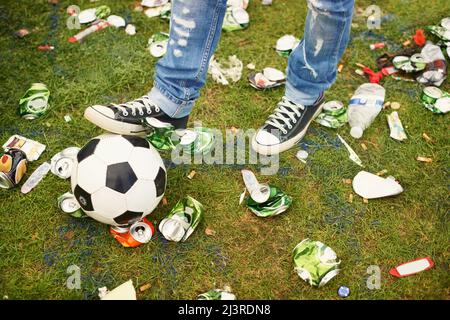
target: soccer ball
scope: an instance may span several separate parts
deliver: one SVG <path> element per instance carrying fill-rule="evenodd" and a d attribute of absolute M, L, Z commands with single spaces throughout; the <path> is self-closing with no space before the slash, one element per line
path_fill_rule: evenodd
<path fill-rule="evenodd" d="M 118 226 L 125 226 L 140 220 L 153 211 L 163 197 L 166 185 L 166 172 L 164 164 L 158 152 L 145 139 L 135 136 L 104 134 L 89 141 L 77 154 L 76 161 L 71 177 L 71 183 L 72 191 L 81 207 L 86 214 L 96 220 L 103 223 Z"/>

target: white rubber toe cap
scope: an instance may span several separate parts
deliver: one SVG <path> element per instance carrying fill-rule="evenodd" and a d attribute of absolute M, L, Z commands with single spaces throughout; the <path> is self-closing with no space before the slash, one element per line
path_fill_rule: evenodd
<path fill-rule="evenodd" d="M 259 130 L 256 134 L 255 139 L 258 144 L 265 146 L 272 146 L 280 144 L 280 142 L 279 138 L 272 134 L 264 130 Z"/>

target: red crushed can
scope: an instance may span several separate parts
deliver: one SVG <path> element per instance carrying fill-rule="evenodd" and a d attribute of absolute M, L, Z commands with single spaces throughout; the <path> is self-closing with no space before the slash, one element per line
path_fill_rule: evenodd
<path fill-rule="evenodd" d="M 145 218 L 140 221 L 136 222 L 129 227 L 123 227 L 111 226 L 110 232 L 117 241 L 125 247 L 136 247 L 141 245 L 150 241 L 155 231 L 154 226 L 148 219 Z"/>

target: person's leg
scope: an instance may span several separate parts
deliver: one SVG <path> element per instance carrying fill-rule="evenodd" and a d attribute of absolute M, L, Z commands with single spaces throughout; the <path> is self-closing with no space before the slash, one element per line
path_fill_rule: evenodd
<path fill-rule="evenodd" d="M 354 0 L 308 0 L 308 7 L 309 9 L 305 25 L 304 36 L 300 44 L 291 54 L 288 61 L 286 89 L 285 96 L 291 101 L 298 104 L 307 105 L 313 104 L 321 94 L 332 85 L 336 78 L 336 73 L 337 65 L 348 43 L 354 4 Z"/>
<path fill-rule="evenodd" d="M 150 117 L 173 125 L 177 128 L 186 128 L 188 116 L 192 109 L 194 102 L 199 97 L 199 91 L 205 84 L 209 61 L 219 41 L 224 16 L 226 9 L 226 0 L 172 0 L 170 37 L 166 55 L 157 62 L 154 86 L 149 93 L 133 101 L 118 105 L 105 106 L 95 105 L 86 109 L 85 116 L 89 121 L 106 130 L 114 133 L 144 135 L 148 129 L 143 124 L 143 119 Z"/>
<path fill-rule="evenodd" d="M 304 36 L 298 47 L 291 54 L 288 61 L 286 89 L 285 95 L 273 113 L 255 135 L 252 141 L 252 148 L 261 154 L 272 154 L 284 151 L 292 147 L 303 138 L 312 120 L 320 113 L 323 100 L 323 92 L 332 85 L 336 77 L 336 67 L 348 43 L 354 4 L 354 0 L 308 0 L 308 12 L 305 25 Z"/>

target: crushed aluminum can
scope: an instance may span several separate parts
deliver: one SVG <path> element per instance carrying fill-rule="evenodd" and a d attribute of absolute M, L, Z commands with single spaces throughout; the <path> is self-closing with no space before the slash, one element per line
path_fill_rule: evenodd
<path fill-rule="evenodd" d="M 301 278 L 312 286 L 321 287 L 328 282 L 340 272 L 339 266 L 341 261 L 337 261 L 337 255 L 331 248 L 319 241 L 313 241 L 309 239 L 304 239 L 293 249 L 293 257 L 295 266 L 295 270 Z"/>
<path fill-rule="evenodd" d="M 148 242 L 149 242 L 154 234 L 154 226 L 148 219 L 144 218 L 142 220 L 134 223 L 128 228 L 112 226 L 110 228 L 110 232 L 113 236 L 122 246 L 127 247 L 136 247 Z"/>
<path fill-rule="evenodd" d="M 202 220 L 204 215 L 204 209 L 202 204 L 190 196 L 187 196 L 180 200 L 172 209 L 166 218 L 161 221 L 159 225 L 159 230 L 168 241 L 185 242 Z"/>
<path fill-rule="evenodd" d="M 59 208 L 64 212 L 72 216 L 73 217 L 78 218 L 87 217 L 87 216 L 81 208 L 79 204 L 74 195 L 70 192 L 66 192 L 57 199 L 58 205 Z"/>
<path fill-rule="evenodd" d="M 48 89 L 45 84 L 41 83 L 33 83 L 23 96 L 19 101 L 19 107 L 18 111 L 20 116 L 26 119 L 36 119 L 44 115 L 48 111 L 49 107 L 48 101 L 50 94 Z"/>
<path fill-rule="evenodd" d="M 109 16 L 111 12 L 111 10 L 109 6 L 105 5 L 100 5 L 102 6 L 97 7 L 95 11 L 96 18 L 99 19 L 103 19 Z"/>
<path fill-rule="evenodd" d="M 181 137 L 180 142 L 186 152 L 192 154 L 196 155 L 197 154 L 201 154 L 205 155 L 211 152 L 214 146 L 216 141 L 213 133 L 210 129 L 202 127 L 194 127 L 193 130 L 185 130 L 186 133 Z"/>
<path fill-rule="evenodd" d="M 300 41 L 299 39 L 292 35 L 285 35 L 277 40 L 276 47 L 275 46 L 276 51 L 280 56 L 284 57 L 288 57 L 295 48 L 299 45 Z"/>
<path fill-rule="evenodd" d="M 236 300 L 236 296 L 232 293 L 231 294 L 231 290 L 228 286 L 223 289 L 213 289 L 209 291 L 202 294 L 198 295 L 197 299 L 200 300 Z"/>
<path fill-rule="evenodd" d="M 162 32 L 158 32 L 150 37 L 148 41 L 148 48 L 152 56 L 158 58 L 164 56 L 166 53 L 169 40 L 169 34 Z"/>
<path fill-rule="evenodd" d="M 223 30 L 228 32 L 233 31 L 242 30 L 248 27 L 250 19 L 248 14 L 246 10 L 241 7 L 237 6 L 229 6 L 226 10 L 222 28 Z"/>
<path fill-rule="evenodd" d="M 170 1 L 168 0 L 142 0 L 141 2 L 141 6 L 148 7 L 157 7 L 162 6 L 168 3 Z"/>
<path fill-rule="evenodd" d="M 314 121 L 326 127 L 333 128 L 338 128 L 342 126 L 348 122 L 347 109 L 341 101 L 329 101 L 324 104 L 321 112 L 318 117 Z"/>
<path fill-rule="evenodd" d="M 450 29 L 446 29 L 445 27 L 441 26 L 429 26 L 425 27 L 425 30 L 431 33 L 436 36 L 440 39 L 444 41 L 450 41 Z"/>
<path fill-rule="evenodd" d="M 19 149 L 8 149 L 0 158 L 0 188 L 9 189 L 14 187 L 18 185 L 27 171 L 28 163 L 26 153 Z"/>
<path fill-rule="evenodd" d="M 390 137 L 396 140 L 401 141 L 406 140 L 407 138 L 405 131 L 399 118 L 398 113 L 395 111 L 388 115 L 387 114 L 387 119 L 390 130 Z"/>
<path fill-rule="evenodd" d="M 440 88 L 429 86 L 424 88 L 420 97 L 421 101 L 425 108 L 426 108 L 434 113 L 438 114 L 442 114 L 447 113 L 450 109 L 450 94 L 441 90 Z"/>
<path fill-rule="evenodd" d="M 57 176 L 63 179 L 67 179 L 71 176 L 73 168 L 76 162 L 76 157 L 80 149 L 81 148 L 75 147 L 69 147 L 54 155 L 51 159 L 51 172 Z"/>
<path fill-rule="evenodd" d="M 262 71 L 250 74 L 248 78 L 250 85 L 256 89 L 260 90 L 274 88 L 280 86 L 284 84 L 286 80 L 285 74 L 281 71 L 271 67 L 266 67 Z"/>
<path fill-rule="evenodd" d="M 263 184 L 259 183 L 256 177 L 252 171 L 248 170 L 241 170 L 242 175 L 245 186 L 249 193 L 251 198 L 258 203 L 264 203 L 268 201 L 270 196 L 270 188 L 267 184 Z"/>
<path fill-rule="evenodd" d="M 251 196 L 247 198 L 246 206 L 256 215 L 259 217 L 272 217 L 280 214 L 288 209 L 292 203 L 292 198 L 286 194 L 278 188 L 271 185 L 268 185 L 270 191 L 268 200 L 264 202 L 260 203 L 254 200 Z"/>
<path fill-rule="evenodd" d="M 45 162 L 39 166 L 30 176 L 22 186 L 20 191 L 24 194 L 25 194 L 29 193 L 32 189 L 38 185 L 39 183 L 46 175 L 50 170 L 50 164 L 47 162 Z"/>
<path fill-rule="evenodd" d="M 40 155 L 46 150 L 46 146 L 38 142 L 24 137 L 19 135 L 13 135 L 2 146 L 4 150 L 14 149 L 18 149 L 22 151 L 26 154 L 27 160 L 31 162 L 39 159 Z"/>
<path fill-rule="evenodd" d="M 108 24 L 117 28 L 124 27 L 126 26 L 126 22 L 125 19 L 119 16 L 115 15 L 111 15 L 107 17 L 107 22 Z"/>
<path fill-rule="evenodd" d="M 447 18 L 443 18 L 440 23 L 442 27 L 443 27 L 447 30 L 450 30 L 450 17 L 445 17 Z"/>

